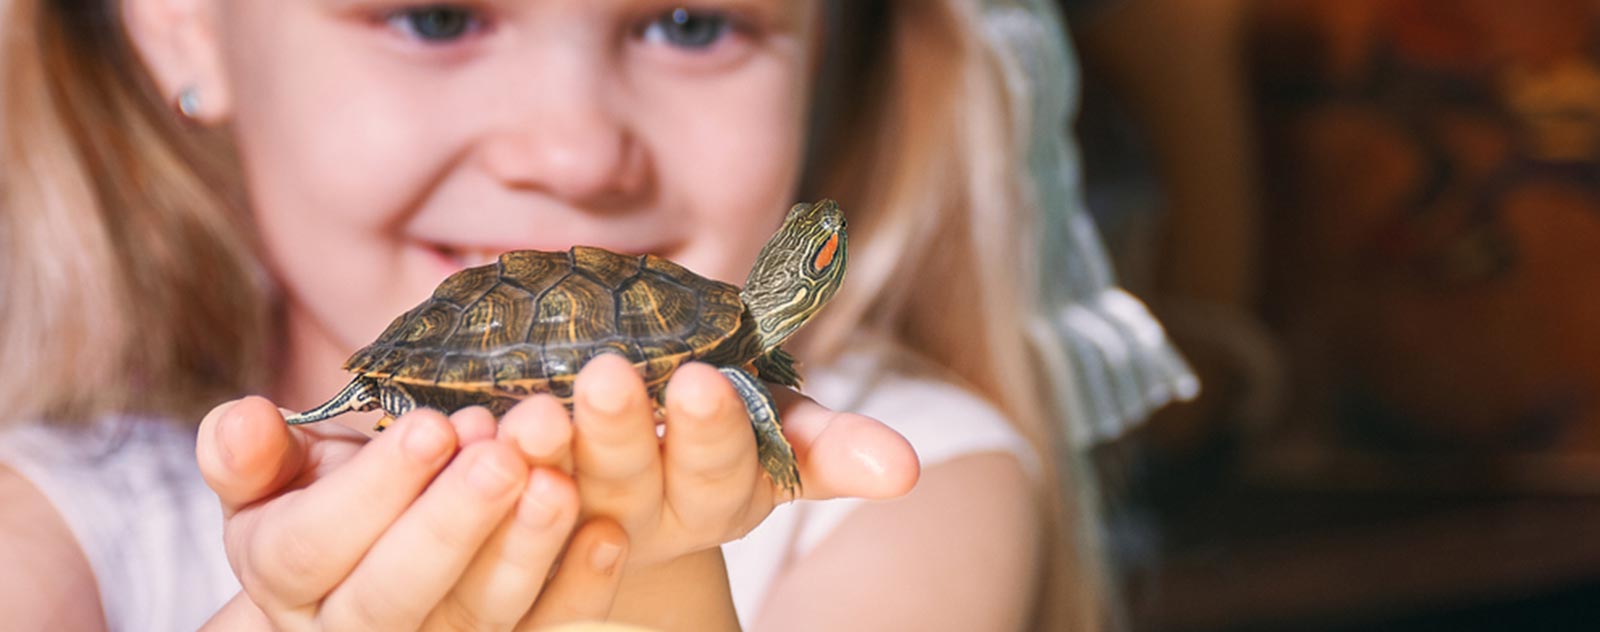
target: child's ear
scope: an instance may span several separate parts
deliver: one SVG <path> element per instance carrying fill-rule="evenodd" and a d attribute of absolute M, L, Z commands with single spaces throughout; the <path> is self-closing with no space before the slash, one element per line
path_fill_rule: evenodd
<path fill-rule="evenodd" d="M 220 46 L 218 12 L 225 9 L 218 4 L 232 0 L 117 0 L 121 4 L 123 24 L 135 49 L 151 74 L 155 84 L 169 104 L 177 105 L 181 93 L 189 92 L 190 102 L 184 113 L 189 118 L 208 123 L 220 121 L 231 112 L 231 95 L 223 67 Z"/>

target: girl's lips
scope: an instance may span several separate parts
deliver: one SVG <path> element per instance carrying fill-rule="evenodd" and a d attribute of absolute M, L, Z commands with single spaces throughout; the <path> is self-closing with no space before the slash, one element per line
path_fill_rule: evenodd
<path fill-rule="evenodd" d="M 474 267 L 493 263 L 504 250 L 492 247 L 461 247 L 436 244 L 432 249 L 439 255 L 448 260 L 458 268 Z"/>

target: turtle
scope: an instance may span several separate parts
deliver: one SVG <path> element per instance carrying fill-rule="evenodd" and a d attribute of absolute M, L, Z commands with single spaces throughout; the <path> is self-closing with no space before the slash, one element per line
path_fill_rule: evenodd
<path fill-rule="evenodd" d="M 702 276 L 656 254 L 626 255 L 590 246 L 575 246 L 566 251 L 516 250 L 500 254 L 494 263 L 463 269 L 447 277 L 424 302 L 393 320 L 374 342 L 356 351 L 342 366 L 355 377 L 327 402 L 286 419 L 293 426 L 321 421 L 348 412 L 383 410 L 379 431 L 412 408 L 427 407 L 449 413 L 471 406 L 483 406 L 498 417 L 523 398 L 539 393 L 551 393 L 571 409 L 572 383 L 585 363 L 603 353 L 617 354 L 629 360 L 642 377 L 659 413 L 668 379 L 686 361 L 701 361 L 716 367 L 732 384 L 749 413 L 761 466 L 776 485 L 792 494 L 800 488 L 799 471 L 791 448 L 782 434 L 778 411 L 766 382 L 798 389 L 803 383 L 794 357 L 780 346 L 822 308 L 841 286 L 847 262 L 847 222 L 836 201 L 826 199 L 792 206 L 777 233 L 762 247 L 743 288 Z"/>

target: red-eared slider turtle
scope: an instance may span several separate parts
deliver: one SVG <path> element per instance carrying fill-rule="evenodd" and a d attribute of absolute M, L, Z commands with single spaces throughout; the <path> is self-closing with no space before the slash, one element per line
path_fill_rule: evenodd
<path fill-rule="evenodd" d="M 781 228 L 761 251 L 743 289 L 696 274 L 655 255 L 631 256 L 579 245 L 565 252 L 515 251 L 502 254 L 494 264 L 465 269 L 448 277 L 428 300 L 393 321 L 374 343 L 356 352 L 343 367 L 357 376 L 327 403 L 287 419 L 290 424 L 313 423 L 345 412 L 381 409 L 388 414 L 378 428 L 417 406 L 449 412 L 479 404 L 499 416 L 524 396 L 550 392 L 569 404 L 574 378 L 587 361 L 602 353 L 616 353 L 632 361 L 657 402 L 670 376 L 683 362 L 696 360 L 715 365 L 733 384 L 747 407 L 756 436 L 760 462 L 776 484 L 791 492 L 800 484 L 793 453 L 780 431 L 778 412 L 763 381 L 797 387 L 802 383 L 791 356 L 779 346 L 824 306 L 840 286 L 846 267 L 846 220 L 833 200 L 792 206 Z"/>

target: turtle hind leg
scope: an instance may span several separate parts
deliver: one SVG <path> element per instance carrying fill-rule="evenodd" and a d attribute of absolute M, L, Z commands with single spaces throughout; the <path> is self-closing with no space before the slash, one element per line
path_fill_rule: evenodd
<path fill-rule="evenodd" d="M 774 483 L 792 497 L 797 497 L 801 488 L 798 466 L 792 448 L 782 433 L 776 404 L 766 386 L 752 374 L 744 369 L 728 367 L 718 368 L 732 383 L 748 411 L 756 439 L 759 462 Z"/>
<path fill-rule="evenodd" d="M 305 412 L 288 416 L 285 421 L 290 425 L 298 425 L 318 422 L 348 412 L 360 412 L 369 411 L 380 406 L 380 388 L 374 379 L 364 376 L 357 376 L 347 386 L 332 398 L 323 404 Z"/>
<path fill-rule="evenodd" d="M 375 423 L 373 430 L 380 433 L 386 430 L 397 418 L 414 409 L 418 406 L 415 396 L 401 385 L 391 381 L 386 381 L 378 385 L 378 402 L 386 414 Z"/>

